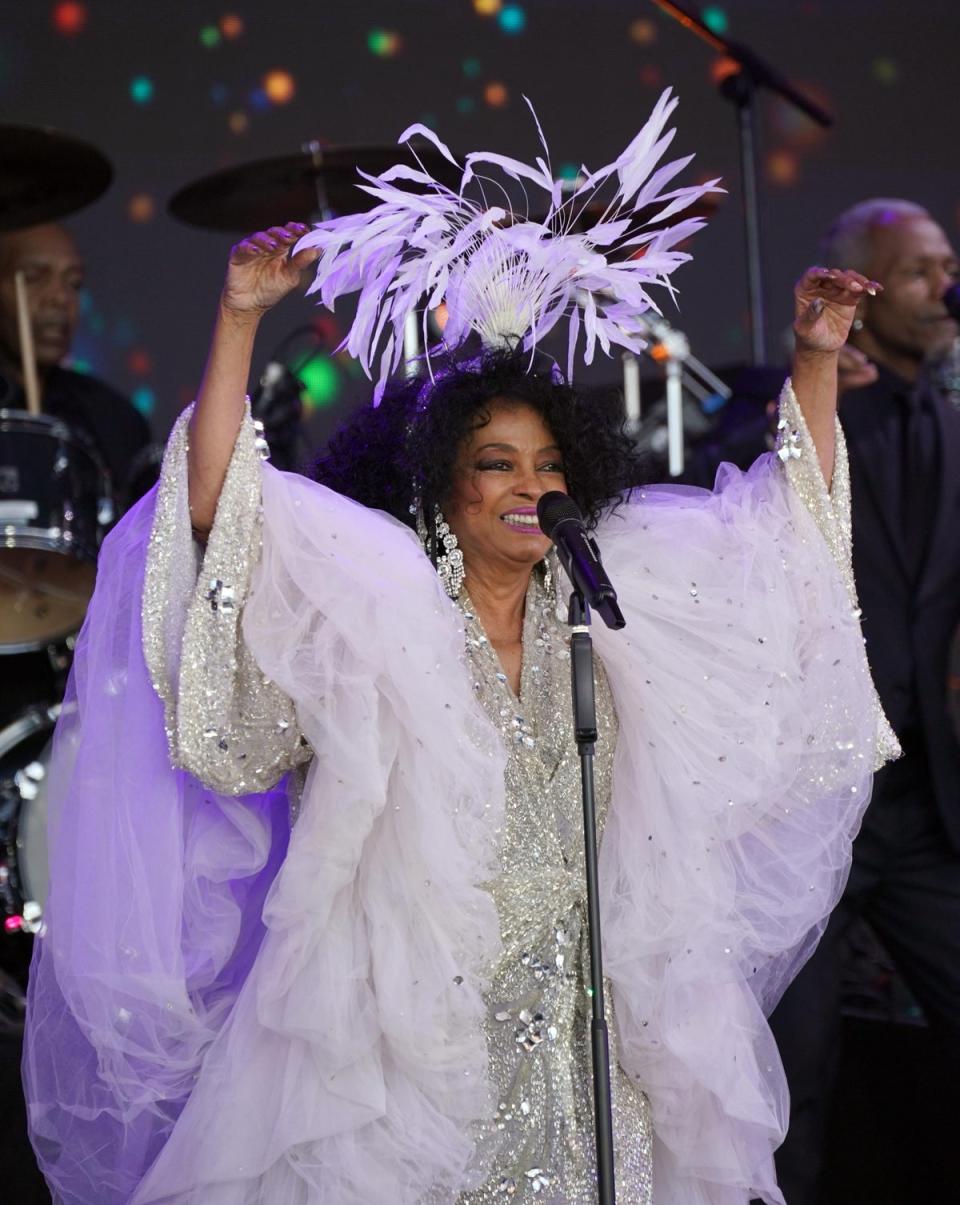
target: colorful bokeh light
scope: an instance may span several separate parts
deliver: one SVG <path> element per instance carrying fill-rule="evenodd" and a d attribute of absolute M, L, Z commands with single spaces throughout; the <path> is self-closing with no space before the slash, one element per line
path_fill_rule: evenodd
<path fill-rule="evenodd" d="M 84 30 L 88 21 L 88 15 L 87 6 L 74 0 L 64 0 L 64 2 L 55 4 L 52 11 L 51 18 L 54 29 L 59 33 L 65 36 L 76 36 Z"/>
<path fill-rule="evenodd" d="M 646 46 L 656 41 L 657 35 L 657 28 L 654 22 L 646 17 L 633 21 L 629 29 L 629 35 L 632 41 L 639 45 Z"/>
<path fill-rule="evenodd" d="M 509 4 L 502 7 L 497 16 L 498 23 L 503 31 L 511 35 L 517 35 L 524 31 L 527 21 L 525 10 L 519 4 Z"/>
<path fill-rule="evenodd" d="M 130 95 L 134 102 L 138 104 L 148 104 L 153 98 L 155 90 L 153 82 L 148 76 L 140 75 L 132 79 L 129 87 Z"/>
<path fill-rule="evenodd" d="M 402 46 L 402 40 L 397 32 L 378 28 L 370 31 L 367 37 L 367 44 L 369 51 L 377 57 L 386 58 L 394 57 L 399 53 Z"/>
<path fill-rule="evenodd" d="M 720 7 L 716 5 L 710 5 L 702 10 L 702 19 L 705 25 L 713 32 L 718 35 L 722 35 L 726 34 L 729 28 L 729 19 L 725 11 Z"/>
<path fill-rule="evenodd" d="M 484 99 L 487 105 L 493 108 L 501 108 L 507 105 L 509 98 L 509 94 L 506 86 L 501 82 L 495 81 L 488 84 L 484 91 Z"/>
<path fill-rule="evenodd" d="M 247 114 L 240 109 L 231 113 L 228 119 L 228 126 L 231 132 L 236 135 L 240 135 L 246 132 L 249 127 L 249 118 Z"/>
<path fill-rule="evenodd" d="M 330 357 L 317 355 L 298 371 L 297 375 L 304 386 L 304 402 L 308 411 L 322 408 L 334 402 L 340 393 L 341 385 L 341 374 L 335 362 Z"/>
<path fill-rule="evenodd" d="M 231 40 L 235 40 L 242 36 L 245 27 L 242 18 L 235 14 L 225 14 L 220 21 L 220 28 L 224 38 Z"/>
<path fill-rule="evenodd" d="M 473 97 L 469 96 L 460 96 L 456 102 L 456 109 L 459 114 L 465 116 L 472 114 L 476 108 L 476 103 Z"/>
<path fill-rule="evenodd" d="M 156 206 L 153 197 L 145 193 L 138 193 L 131 197 L 127 206 L 127 213 L 130 221 L 140 224 L 148 222 L 155 216 Z"/>
<path fill-rule="evenodd" d="M 765 166 L 767 179 L 773 184 L 783 187 L 789 187 L 796 183 L 799 178 L 800 170 L 799 158 L 792 150 L 781 148 L 771 152 L 767 157 Z"/>
<path fill-rule="evenodd" d="M 202 45 L 208 48 L 214 48 L 220 44 L 222 35 L 220 29 L 215 25 L 207 25 L 200 30 L 199 39 Z"/>
<path fill-rule="evenodd" d="M 480 75 L 482 68 L 481 61 L 473 56 L 464 60 L 462 66 L 463 72 L 466 77 L 470 79 L 476 78 Z"/>
<path fill-rule="evenodd" d="M 714 84 L 718 85 L 731 76 L 736 74 L 741 70 L 740 65 L 736 60 L 726 56 L 719 56 L 711 62 L 710 71 L 710 76 Z"/>
<path fill-rule="evenodd" d="M 148 386 L 143 385 L 136 388 L 131 395 L 131 400 L 134 406 L 140 413 L 146 417 L 150 417 L 156 406 L 156 394 L 154 390 Z"/>
<path fill-rule="evenodd" d="M 296 84 L 293 76 L 286 70 L 275 69 L 265 75 L 262 82 L 263 91 L 270 102 L 275 105 L 281 105 L 289 103 L 293 98 L 296 92 Z"/>
<path fill-rule="evenodd" d="M 127 366 L 130 373 L 136 376 L 145 376 L 151 373 L 153 367 L 151 358 L 145 350 L 138 348 L 131 351 L 127 358 Z"/>
<path fill-rule="evenodd" d="M 643 66 L 639 73 L 640 82 L 645 86 L 653 88 L 660 87 L 663 82 L 663 73 L 660 67 L 654 63 L 648 63 Z"/>
<path fill-rule="evenodd" d="M 474 9 L 479 16 L 494 16 L 500 11 L 502 4 L 502 0 L 473 0 Z"/>

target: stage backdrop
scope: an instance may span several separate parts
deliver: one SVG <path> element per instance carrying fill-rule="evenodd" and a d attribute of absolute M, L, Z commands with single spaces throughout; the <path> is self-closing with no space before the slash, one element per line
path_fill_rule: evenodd
<path fill-rule="evenodd" d="M 165 212 L 166 201 L 180 186 L 223 166 L 294 152 L 309 138 L 344 144 L 390 143 L 413 120 L 429 124 L 457 151 L 492 149 L 530 159 L 538 152 L 535 130 L 522 99 L 527 94 L 538 109 L 558 170 L 605 162 L 628 143 L 666 83 L 680 94 L 678 152 L 697 152 L 690 178 L 723 175 L 730 194 L 694 245 L 696 260 L 678 274 L 680 310 L 667 315 L 686 331 L 699 358 L 716 367 L 747 358 L 746 297 L 735 118 L 715 87 L 717 55 L 646 0 L 313 0 L 171 0 L 4 3 L 0 25 L 0 112 L 5 122 L 49 125 L 97 144 L 113 161 L 117 176 L 109 193 L 71 222 L 90 265 L 76 361 L 131 394 L 161 437 L 196 387 L 230 238 L 180 225 Z M 960 35 L 960 4 L 947 0 L 908 5 L 892 0 L 724 0 L 699 7 L 712 27 L 746 43 L 836 115 L 835 129 L 824 133 L 775 98 L 761 96 L 763 211 L 770 360 L 780 359 L 793 279 L 816 255 L 817 238 L 836 212 L 871 195 L 905 196 L 925 204 L 955 237 L 959 196 L 953 83 Z M 316 439 L 365 393 L 365 385 L 345 359 L 320 354 L 307 369 Z M 286 334 L 316 317 L 308 302 L 290 299 L 265 325 L 258 364 Z M 318 327 L 323 339 L 336 339 L 339 317 Z M 614 378 L 617 366 L 604 361 L 592 376 Z"/>

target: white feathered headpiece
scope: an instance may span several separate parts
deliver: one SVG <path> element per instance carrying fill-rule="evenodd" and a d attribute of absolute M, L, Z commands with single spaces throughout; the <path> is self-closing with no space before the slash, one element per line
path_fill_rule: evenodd
<path fill-rule="evenodd" d="M 607 355 L 613 343 L 638 353 L 644 347 L 642 313 L 659 309 L 647 290 L 654 283 L 674 292 L 668 276 L 691 256 L 672 249 L 705 225 L 702 218 L 689 218 L 664 227 L 663 223 L 718 186 L 718 180 L 665 192 L 672 179 L 691 162 L 693 155 L 656 167 L 676 134 L 663 128 L 678 103 L 667 88 L 641 131 L 614 162 L 593 172 L 583 166 L 574 190 L 564 195 L 562 182 L 554 179 L 544 135 L 531 105 L 544 153 L 532 166 L 496 153 L 469 153 L 462 167 L 432 131 L 420 124 L 411 125 L 397 141 L 405 145 L 415 134 L 425 137 L 463 174 L 458 193 L 436 181 L 424 170 L 398 164 L 378 176 L 359 173 L 368 183 L 357 186 L 380 202 L 371 212 L 323 221 L 299 241 L 297 249 L 316 246 L 321 252 L 311 288 L 331 310 L 338 296 L 360 291 L 357 315 L 342 346 L 358 359 L 368 376 L 381 346 L 375 405 L 403 355 L 403 328 L 408 315 L 425 297 L 428 310 L 446 303 L 445 345 L 454 349 L 474 330 L 486 346 L 519 345 L 530 352 L 563 317 L 569 318 L 567 377 L 571 379 L 582 324 L 585 362 L 591 364 L 597 341 Z M 489 165 L 546 193 L 547 217 L 537 222 L 485 201 L 478 165 Z M 584 209 L 611 178 L 618 184 L 601 221 L 583 233 L 570 233 Z M 427 188 L 415 195 L 395 186 L 403 179 Z M 633 215 L 662 207 L 639 225 Z M 473 183 L 479 202 L 465 195 Z"/>

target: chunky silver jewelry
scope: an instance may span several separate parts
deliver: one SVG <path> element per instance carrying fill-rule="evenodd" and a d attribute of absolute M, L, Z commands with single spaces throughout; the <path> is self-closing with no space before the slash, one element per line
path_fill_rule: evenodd
<path fill-rule="evenodd" d="M 446 592 L 450 598 L 455 600 L 459 595 L 465 576 L 462 550 L 459 549 L 457 539 L 444 518 L 438 504 L 434 507 L 434 517 L 437 547 L 442 543 L 444 552 L 436 556 L 436 569 Z"/>
<path fill-rule="evenodd" d="M 854 331 L 858 331 L 862 330 L 864 325 L 863 321 L 859 317 L 855 317 L 852 322 L 852 328 Z"/>
<path fill-rule="evenodd" d="M 439 504 L 434 504 L 433 523 L 434 531 L 432 537 L 428 530 L 422 505 L 416 505 L 416 532 L 426 553 L 433 561 L 446 593 L 453 600 L 458 599 L 465 577 L 462 549 L 459 549 L 456 536 L 450 528 L 441 511 Z"/>

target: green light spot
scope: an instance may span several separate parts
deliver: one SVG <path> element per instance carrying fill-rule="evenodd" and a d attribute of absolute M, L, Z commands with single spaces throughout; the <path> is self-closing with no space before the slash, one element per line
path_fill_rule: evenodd
<path fill-rule="evenodd" d="M 476 102 L 472 97 L 466 96 L 462 96 L 457 99 L 456 106 L 458 113 L 462 115 L 468 115 L 474 113 L 476 106 Z"/>
<path fill-rule="evenodd" d="M 340 374 L 335 364 L 330 358 L 317 356 L 301 369 L 297 374 L 304 387 L 305 403 L 309 409 L 321 408 L 334 402 L 339 394 L 341 385 Z"/>
<path fill-rule="evenodd" d="M 216 47 L 221 42 L 221 33 L 218 27 L 213 25 L 208 25 L 201 29 L 199 36 L 201 44 L 208 48 Z"/>
<path fill-rule="evenodd" d="M 368 35 L 367 41 L 368 49 L 375 55 L 383 57 L 389 54 L 392 44 L 392 40 L 390 35 L 386 30 L 380 29 L 374 29 Z"/>
<path fill-rule="evenodd" d="M 729 28 L 729 20 L 723 9 L 718 6 L 710 6 L 702 10 L 702 18 L 704 23 L 710 30 L 716 34 L 721 35 L 725 34 Z"/>
<path fill-rule="evenodd" d="M 131 400 L 135 408 L 145 417 L 150 415 L 154 409 L 156 404 L 156 395 L 153 389 L 146 386 L 140 386 L 132 393 Z"/>
<path fill-rule="evenodd" d="M 558 174 L 560 179 L 566 181 L 576 181 L 579 176 L 580 172 L 579 166 L 575 163 L 566 163 L 560 166 Z"/>
<path fill-rule="evenodd" d="M 78 373 L 86 375 L 92 371 L 91 363 L 84 358 L 74 357 L 69 360 L 69 365 L 72 370 Z"/>
<path fill-rule="evenodd" d="M 524 10 L 519 4 L 508 4 L 501 9 L 497 19 L 502 30 L 508 34 L 515 35 L 523 32 L 526 25 L 526 15 Z"/>
<path fill-rule="evenodd" d="M 130 82 L 130 94 L 133 100 L 139 104 L 145 104 L 152 100 L 154 93 L 154 85 L 151 79 L 145 76 L 137 76 Z"/>
<path fill-rule="evenodd" d="M 462 68 L 464 75 L 468 78 L 477 78 L 480 74 L 482 69 L 479 59 L 473 57 L 463 60 Z"/>

